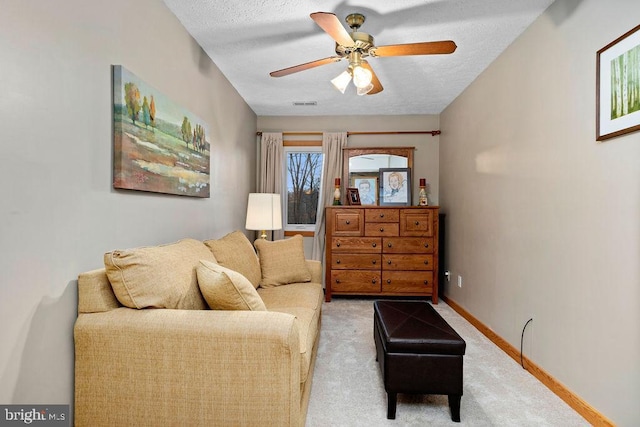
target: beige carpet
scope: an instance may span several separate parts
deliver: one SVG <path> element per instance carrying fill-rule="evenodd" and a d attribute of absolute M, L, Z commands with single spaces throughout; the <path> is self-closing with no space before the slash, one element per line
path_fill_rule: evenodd
<path fill-rule="evenodd" d="M 373 300 L 336 298 L 329 303 L 324 303 L 321 335 L 308 412 L 306 427 L 342 426 L 455 426 L 558 426 L 564 427 L 589 425 L 584 419 L 442 301 L 434 306 L 443 318 L 462 336 L 467 345 L 464 360 L 464 393 L 461 404 L 461 423 L 452 423 L 446 396 L 431 395 L 421 396 L 399 394 L 395 421 L 386 419 L 386 396 L 378 363 L 375 360 L 375 347 L 373 339 Z"/>

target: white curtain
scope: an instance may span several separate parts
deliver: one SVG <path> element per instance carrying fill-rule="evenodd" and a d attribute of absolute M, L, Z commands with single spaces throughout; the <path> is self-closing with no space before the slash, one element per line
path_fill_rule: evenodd
<path fill-rule="evenodd" d="M 286 195 L 283 183 L 283 159 L 284 153 L 282 133 L 266 133 L 262 133 L 260 151 L 260 162 L 259 175 L 258 192 L 263 193 L 277 193 L 281 195 L 281 206 L 283 222 L 283 229 L 273 231 L 273 240 L 279 240 L 284 238 L 284 223 L 285 219 L 284 210 Z"/>
<path fill-rule="evenodd" d="M 332 205 L 333 201 L 334 185 L 334 179 L 342 176 L 342 149 L 347 146 L 347 132 L 337 132 L 335 133 L 323 133 L 322 149 L 323 155 L 323 175 L 322 192 L 319 196 L 315 230 L 313 244 L 312 259 L 319 260 L 323 260 L 325 245 L 325 226 L 324 215 L 325 211 L 324 207 Z M 346 188 L 346 183 L 342 183 L 344 188 Z"/>

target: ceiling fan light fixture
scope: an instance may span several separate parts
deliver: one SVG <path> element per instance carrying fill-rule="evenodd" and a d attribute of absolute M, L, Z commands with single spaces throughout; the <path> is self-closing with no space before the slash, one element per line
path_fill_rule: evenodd
<path fill-rule="evenodd" d="M 357 95 L 361 96 L 365 95 L 370 92 L 373 88 L 374 87 L 372 83 L 369 84 L 369 85 L 363 88 L 359 88 L 359 87 L 356 88 L 357 92 Z"/>
<path fill-rule="evenodd" d="M 367 88 L 371 83 L 373 77 L 371 71 L 359 65 L 353 67 L 353 78 L 354 84 L 357 88 L 362 89 Z"/>
<path fill-rule="evenodd" d="M 351 80 L 352 77 L 348 70 L 346 70 L 333 79 L 331 81 L 335 88 L 339 90 L 342 94 L 344 94 L 348 85 Z"/>

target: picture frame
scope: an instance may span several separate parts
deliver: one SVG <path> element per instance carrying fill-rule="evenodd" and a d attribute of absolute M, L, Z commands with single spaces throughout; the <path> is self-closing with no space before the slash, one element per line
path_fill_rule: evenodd
<path fill-rule="evenodd" d="M 361 202 L 359 193 L 358 188 L 347 188 L 347 199 L 348 205 L 352 205 L 357 206 L 361 205 Z"/>
<path fill-rule="evenodd" d="M 411 206 L 411 201 L 412 190 L 411 183 L 411 168 L 379 168 L 379 206 Z"/>
<path fill-rule="evenodd" d="M 378 176 L 374 175 L 363 175 L 359 176 L 351 176 L 351 187 L 358 188 L 361 204 L 362 205 L 378 205 Z"/>
<path fill-rule="evenodd" d="M 596 140 L 601 141 L 640 130 L 640 24 L 596 52 Z"/>

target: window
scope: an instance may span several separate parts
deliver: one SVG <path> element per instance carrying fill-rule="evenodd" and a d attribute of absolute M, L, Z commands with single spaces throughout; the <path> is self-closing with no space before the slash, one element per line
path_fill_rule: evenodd
<path fill-rule="evenodd" d="M 287 194 L 286 201 L 286 223 L 285 230 L 308 231 L 313 231 L 315 228 L 319 194 L 321 190 L 323 158 L 321 146 L 307 146 L 301 147 L 285 146 L 284 152 L 285 158 L 285 178 Z"/>

